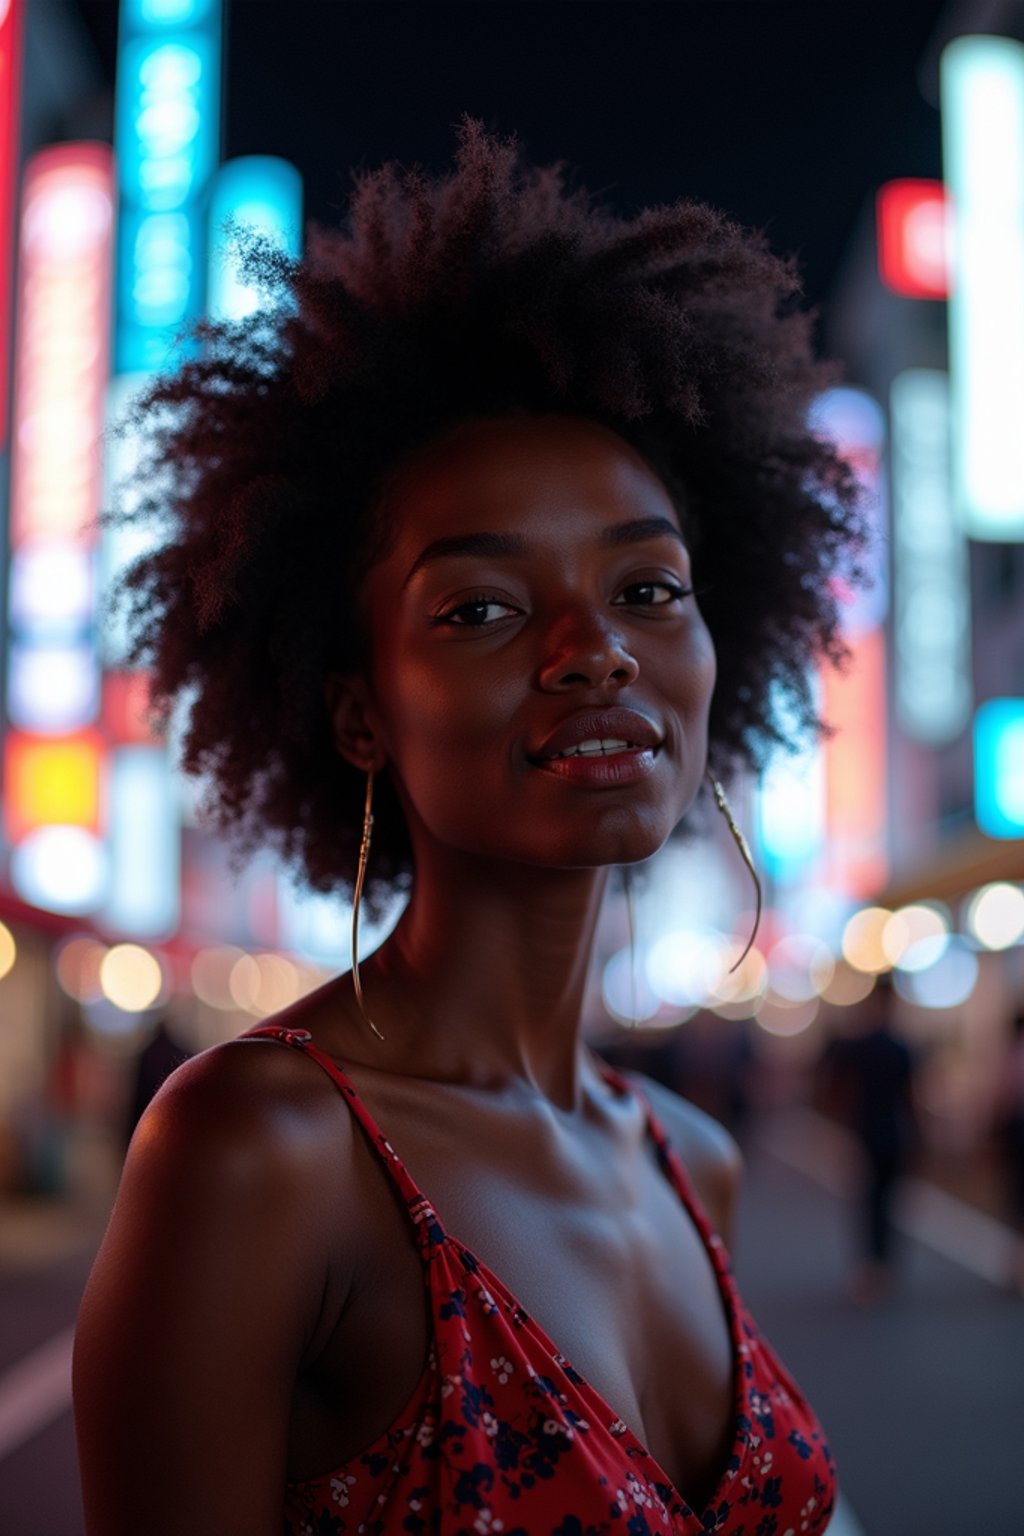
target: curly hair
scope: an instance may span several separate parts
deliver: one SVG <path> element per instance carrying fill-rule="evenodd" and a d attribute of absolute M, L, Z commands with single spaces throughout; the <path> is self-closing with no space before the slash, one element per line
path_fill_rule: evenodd
<path fill-rule="evenodd" d="M 819 730 L 807 677 L 815 656 L 843 659 L 836 578 L 855 578 L 863 522 L 850 466 L 808 427 L 808 406 L 836 372 L 816 359 L 796 266 L 714 208 L 686 199 L 621 218 L 569 183 L 565 166 L 525 164 L 516 137 L 501 138 L 467 115 L 458 127 L 454 168 L 436 178 L 393 162 L 355 175 L 350 207 L 340 228 L 312 230 L 306 255 L 293 261 L 249 236 L 243 242 L 243 271 L 275 300 L 240 322 L 201 324 L 199 355 L 149 385 L 128 423 L 149 445 L 127 502 L 103 514 L 107 525 L 147 519 L 167 533 L 122 576 L 131 663 L 149 668 L 153 726 L 163 732 L 176 702 L 183 706 L 181 767 L 206 779 L 205 810 L 243 854 L 270 843 L 320 892 L 350 887 L 355 873 L 364 781 L 336 752 L 324 697 L 325 671 L 358 667 L 364 659 L 355 596 L 362 575 L 389 545 L 384 513 L 389 477 L 413 450 L 462 420 L 521 410 L 580 414 L 609 426 L 647 457 L 673 495 L 695 554 L 699 599 L 719 657 L 709 745 L 717 773 L 760 764 L 791 728 Z M 411 851 L 401 807 L 384 774 L 376 807 L 371 908 L 410 878 Z"/>

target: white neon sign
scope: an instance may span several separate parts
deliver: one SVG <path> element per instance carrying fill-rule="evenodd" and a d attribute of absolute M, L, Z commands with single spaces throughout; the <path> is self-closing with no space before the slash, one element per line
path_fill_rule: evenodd
<path fill-rule="evenodd" d="M 898 720 L 907 734 L 935 746 L 956 739 L 968 724 L 972 708 L 969 593 L 966 544 L 951 503 L 949 461 L 949 396 L 947 375 L 937 370 L 906 370 L 892 384 L 890 404 L 895 574 L 894 578 L 895 700 Z"/>
<path fill-rule="evenodd" d="M 953 401 L 953 467 L 956 507 L 969 537 L 1003 541 L 1024 539 L 1024 259 L 1024 45 L 1008 38 L 964 35 L 947 46 L 940 61 L 945 175 L 956 213 L 949 314 L 949 348 Z"/>

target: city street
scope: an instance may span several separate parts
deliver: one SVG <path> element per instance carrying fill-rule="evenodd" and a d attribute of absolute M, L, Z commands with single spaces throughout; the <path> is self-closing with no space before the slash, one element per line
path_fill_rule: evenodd
<path fill-rule="evenodd" d="M 902 1278 L 895 1296 L 873 1308 L 858 1308 L 847 1297 L 853 1207 L 836 1193 L 844 1176 L 841 1140 L 809 1115 L 791 1114 L 763 1128 L 749 1150 L 735 1256 L 740 1285 L 759 1322 L 817 1408 L 831 1439 L 845 1499 L 831 1536 L 1018 1536 L 1024 1496 L 1018 1363 L 1024 1356 L 1024 1302 L 986 1278 L 985 1237 L 999 1238 L 995 1225 L 975 1226 L 974 1213 L 947 1200 L 933 1208 L 918 1190 L 908 1189 L 902 1224 L 919 1235 L 902 1237 Z M 6 1249 L 0 1291 L 0 1525 L 3 1536 L 82 1536 L 68 1387 L 69 1332 L 90 1259 L 78 1233 L 63 1240 L 79 1251 L 61 1253 L 61 1234 L 37 1225 L 27 1238 L 49 1262 L 29 1264 Z"/>
<path fill-rule="evenodd" d="M 81 1330 L 83 1455 L 96 1531 L 97 1466 L 117 1484 L 118 1536 L 369 1536 L 665 1536 L 932 1536 L 1024 1536 L 1024 3 L 942 0 L 863 4 L 477 0 L 0 0 L 0 1536 L 85 1536 L 71 1391 L 76 1322 L 132 1131 L 172 1070 L 271 1019 L 358 1068 L 398 1145 L 422 1152 L 441 1219 L 522 1284 L 524 1304 L 608 1394 L 605 1437 L 533 1396 L 553 1368 L 548 1346 L 430 1285 L 430 1330 L 499 1382 L 482 1418 L 477 1380 L 434 1349 L 457 1420 L 414 1426 L 418 1399 L 370 1445 L 401 1378 L 417 1275 L 403 1276 L 372 1185 L 341 1201 L 361 1233 L 345 1320 L 307 1380 L 279 1338 L 331 1301 L 343 1240 L 319 1166 L 283 1215 L 274 1191 L 322 1107 L 267 1043 L 199 1066 L 168 1133 L 147 1138 L 158 1195 L 130 1225 L 130 1262 L 96 1269 L 97 1351 Z M 789 1376 L 724 1332 L 702 1253 L 618 1108 L 596 1101 L 566 1050 L 575 1030 L 621 1070 L 645 1072 L 735 1130 L 746 1166 L 729 1246 L 746 1306 L 822 1422 L 841 1490 L 832 1513 L 825 1446 L 786 1411 Z M 655 1453 L 697 1504 L 708 1497 L 732 1362 L 736 1449 L 706 1511 L 645 1517 Z M 285 1502 L 284 1465 L 259 1449 L 260 1340 L 297 1437 L 291 1472 L 323 1472 Z M 252 1193 L 215 1170 L 252 1169 L 252 1146 L 272 1154 Z"/>
<path fill-rule="evenodd" d="M 772 1127 L 750 1151 L 735 1260 L 740 1286 L 760 1325 L 816 1407 L 830 1437 L 842 1489 L 865 1536 L 1019 1536 L 1024 1495 L 1020 1362 L 1024 1357 L 1024 1301 L 983 1276 L 995 1271 L 992 1249 L 1002 1235 L 993 1224 L 931 1188 L 907 1187 L 901 1207 L 903 1273 L 895 1295 L 873 1308 L 856 1307 L 847 1297 L 856 1211 L 833 1192 L 847 1182 L 840 1133 L 822 1136 L 813 1116 L 800 1115 Z"/>

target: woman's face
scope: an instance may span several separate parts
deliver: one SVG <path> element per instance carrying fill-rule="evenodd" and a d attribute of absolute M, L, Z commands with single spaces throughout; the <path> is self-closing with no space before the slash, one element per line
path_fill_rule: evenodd
<path fill-rule="evenodd" d="M 480 856 L 549 867 L 591 867 L 642 860 L 662 845 L 696 795 L 706 765 L 707 719 L 715 677 L 714 648 L 691 591 L 691 569 L 675 508 L 663 483 L 636 451 L 613 431 L 587 419 L 552 414 L 499 417 L 465 423 L 423 449 L 404 465 L 388 498 L 386 513 L 395 535 L 388 554 L 366 577 L 361 595 L 369 629 L 368 718 L 409 820 L 417 868 L 431 840 Z"/>

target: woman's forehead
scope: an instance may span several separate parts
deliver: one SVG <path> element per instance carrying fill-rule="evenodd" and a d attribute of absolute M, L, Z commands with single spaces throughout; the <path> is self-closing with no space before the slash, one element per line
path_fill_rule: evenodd
<path fill-rule="evenodd" d="M 602 522 L 615 517 L 662 516 L 679 526 L 678 511 L 665 484 L 639 451 L 612 429 L 585 417 L 549 413 L 481 418 L 462 423 L 413 453 L 393 478 L 386 500 L 387 518 L 400 542 L 425 530 L 451 532 L 492 526 L 496 517 L 506 526 L 549 520 L 576 522 L 589 516 Z"/>

